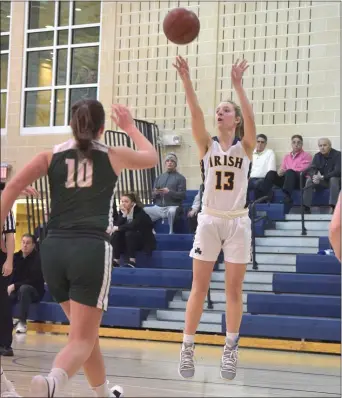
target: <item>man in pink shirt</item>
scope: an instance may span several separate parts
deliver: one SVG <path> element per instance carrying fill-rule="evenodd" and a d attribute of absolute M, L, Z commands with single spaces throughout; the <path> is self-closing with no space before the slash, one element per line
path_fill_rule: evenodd
<path fill-rule="evenodd" d="M 285 194 L 284 203 L 292 204 L 291 196 L 294 189 L 299 189 L 300 183 L 300 172 L 309 167 L 313 157 L 302 149 L 303 145 L 303 137 L 300 135 L 292 135 L 291 140 L 292 150 L 289 154 L 285 155 L 280 168 L 278 171 L 269 171 L 266 176 L 262 184 L 260 184 L 256 190 L 256 198 L 259 198 L 263 196 L 269 196 L 270 201 L 273 195 L 272 188 L 275 185 L 281 188 Z"/>

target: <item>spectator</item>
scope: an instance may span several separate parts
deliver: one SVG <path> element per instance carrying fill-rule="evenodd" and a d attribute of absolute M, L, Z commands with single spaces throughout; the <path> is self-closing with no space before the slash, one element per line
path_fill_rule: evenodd
<path fill-rule="evenodd" d="M 120 259 L 120 255 L 124 254 L 127 259 L 127 265 L 134 268 L 136 264 L 136 252 L 142 250 L 149 254 L 156 248 L 156 241 L 153 232 L 153 224 L 150 218 L 145 212 L 141 203 L 133 193 L 122 195 L 120 202 L 120 210 L 116 221 L 112 238 L 113 251 L 114 253 L 113 266 L 119 266 Z"/>
<path fill-rule="evenodd" d="M 255 149 L 253 155 L 251 170 L 248 186 L 248 191 L 247 198 L 249 198 L 250 191 L 254 190 L 256 186 L 262 184 L 264 179 L 269 171 L 276 171 L 276 160 L 274 150 L 266 148 L 267 144 L 267 136 L 263 134 L 257 134 L 257 144 Z"/>
<path fill-rule="evenodd" d="M 272 198 L 272 186 L 275 185 L 279 187 L 283 190 L 285 196 L 284 203 L 292 204 L 292 200 L 291 196 L 294 189 L 299 188 L 300 184 L 300 172 L 306 169 L 310 164 L 312 159 L 311 155 L 303 150 L 303 139 L 301 135 L 293 135 L 291 138 L 292 151 L 288 154 L 284 156 L 281 166 L 278 172 L 274 171 L 269 171 L 266 176 L 262 184 L 258 185 L 255 190 L 257 199 L 263 196 L 269 196 L 270 201 Z"/>
<path fill-rule="evenodd" d="M 169 233 L 173 234 L 173 226 L 177 209 L 182 203 L 186 195 L 186 178 L 176 170 L 178 161 L 177 156 L 173 153 L 169 153 L 165 159 L 166 171 L 157 178 L 154 185 L 153 196 L 155 200 L 155 206 L 145 208 L 145 211 L 150 217 L 153 222 L 167 217 L 169 222 Z"/>
<path fill-rule="evenodd" d="M 339 195 L 341 182 L 341 152 L 336 150 L 331 147 L 331 142 L 328 138 L 323 138 L 318 141 L 319 152 L 315 154 L 311 165 L 312 169 L 311 175 L 307 178 L 305 187 L 306 189 L 303 194 L 303 201 L 306 213 L 310 213 L 310 209 L 312 202 L 313 191 L 323 189 L 329 188 L 330 192 L 329 197 L 329 204 L 331 207 L 331 212 L 333 212 Z"/>
<path fill-rule="evenodd" d="M 199 211 L 200 213 L 203 188 L 203 184 L 202 184 L 199 190 L 194 199 L 192 206 L 187 215 L 188 219 L 189 227 L 190 232 L 194 234 L 196 232 L 197 226 L 197 218 Z"/>
<path fill-rule="evenodd" d="M 39 253 L 35 249 L 35 240 L 33 235 L 28 234 L 24 234 L 21 241 L 21 250 L 14 254 L 14 265 L 13 274 L 11 278 L 11 283 L 8 287 L 8 294 L 13 305 L 18 302 L 19 306 L 19 321 L 16 327 L 16 333 L 26 333 L 27 329 L 27 324 L 26 324 L 31 303 L 39 302 L 43 297 L 45 292 L 44 285 L 44 281 L 42 273 Z"/>

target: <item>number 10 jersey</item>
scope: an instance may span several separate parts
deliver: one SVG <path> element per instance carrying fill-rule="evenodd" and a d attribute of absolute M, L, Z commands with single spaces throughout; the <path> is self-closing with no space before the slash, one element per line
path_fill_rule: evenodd
<path fill-rule="evenodd" d="M 53 155 L 48 172 L 51 201 L 50 218 L 48 224 L 48 230 L 82 230 L 104 232 L 111 232 L 113 225 L 113 209 L 115 188 L 118 178 L 112 168 L 108 155 L 109 148 L 98 141 L 92 141 L 91 159 L 83 158 L 78 149 L 74 138 L 55 146 L 53 150 Z"/>
<path fill-rule="evenodd" d="M 219 142 L 213 139 L 211 146 L 201 161 L 201 169 L 204 186 L 204 191 L 202 199 L 202 203 L 204 207 L 222 212 L 241 210 L 245 209 L 248 183 L 248 178 L 250 161 L 240 141 L 238 141 L 230 147 L 227 151 L 223 151 Z"/>

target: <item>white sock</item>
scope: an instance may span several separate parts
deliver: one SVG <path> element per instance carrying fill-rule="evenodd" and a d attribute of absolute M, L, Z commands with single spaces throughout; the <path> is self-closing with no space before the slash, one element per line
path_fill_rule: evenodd
<path fill-rule="evenodd" d="M 94 396 L 99 397 L 108 397 L 110 396 L 110 392 L 109 390 L 107 381 L 105 381 L 102 385 L 95 387 L 91 387 L 94 393 Z"/>
<path fill-rule="evenodd" d="M 190 335 L 184 334 L 183 337 L 183 343 L 188 344 L 194 344 L 195 335 Z"/>
<path fill-rule="evenodd" d="M 230 347 L 235 345 L 237 342 L 239 337 L 239 333 L 232 333 L 226 332 L 226 341 L 227 343 Z"/>
<path fill-rule="evenodd" d="M 68 382 L 68 376 L 66 372 L 61 368 L 53 368 L 50 372 L 48 376 L 54 378 L 56 385 L 56 389 L 59 391 L 63 390 L 66 386 Z"/>
<path fill-rule="evenodd" d="M 0 387 L 4 385 L 5 385 L 5 384 L 7 380 L 7 379 L 4 372 L 2 366 L 1 368 L 1 382 Z M 2 389 L 1 390 L 2 392 Z"/>

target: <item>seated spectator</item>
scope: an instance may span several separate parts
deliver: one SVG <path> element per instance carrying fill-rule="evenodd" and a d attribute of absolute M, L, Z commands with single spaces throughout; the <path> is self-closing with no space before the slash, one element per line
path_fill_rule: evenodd
<path fill-rule="evenodd" d="M 194 199 L 192 206 L 187 215 L 188 219 L 190 233 L 195 233 L 197 228 L 197 216 L 201 209 L 201 204 L 203 189 L 203 184 L 202 184 L 199 190 Z"/>
<path fill-rule="evenodd" d="M 136 253 L 141 250 L 150 255 L 156 247 L 156 240 L 153 231 L 153 224 L 150 218 L 145 212 L 142 205 L 134 193 L 130 193 L 121 196 L 120 205 L 120 210 L 114 226 L 114 232 L 112 236 L 113 256 L 113 266 L 119 266 L 120 260 L 120 255 L 124 253 L 127 266 L 134 268 L 136 264 Z"/>
<path fill-rule="evenodd" d="M 153 223 L 160 219 L 168 218 L 169 224 L 169 233 L 173 234 L 173 227 L 177 209 L 182 203 L 186 196 L 186 178 L 176 170 L 178 161 L 177 157 L 174 153 L 170 153 L 165 157 L 166 172 L 157 177 L 154 186 L 153 195 L 155 202 L 155 206 L 145 208 L 145 211 L 150 217 Z"/>
<path fill-rule="evenodd" d="M 27 321 L 29 310 L 31 303 L 38 303 L 43 297 L 45 292 L 43 275 L 41 268 L 40 255 L 35 249 L 35 243 L 34 236 L 29 234 L 24 234 L 21 241 L 21 250 L 14 254 L 13 265 L 13 271 L 8 288 L 8 294 L 13 305 L 18 302 L 19 306 L 19 321 L 16 327 L 16 333 L 26 333 L 27 329 Z"/>
<path fill-rule="evenodd" d="M 266 148 L 267 144 L 267 136 L 263 134 L 257 134 L 257 144 L 253 154 L 253 156 L 250 177 L 249 177 L 247 198 L 249 198 L 250 191 L 254 190 L 257 185 L 261 184 L 269 171 L 276 171 L 276 160 L 274 150 Z"/>
<path fill-rule="evenodd" d="M 305 190 L 303 194 L 303 200 L 306 214 L 311 212 L 310 208 L 312 204 L 313 191 L 329 188 L 330 192 L 329 197 L 329 204 L 331 207 L 331 212 L 333 212 L 337 202 L 340 190 L 341 182 L 341 152 L 336 150 L 331 147 L 331 142 L 328 138 L 323 138 L 318 141 L 319 152 L 315 154 L 311 165 L 312 171 L 306 181 Z"/>
<path fill-rule="evenodd" d="M 300 185 L 300 172 L 306 169 L 310 165 L 312 158 L 310 154 L 302 149 L 303 145 L 303 139 L 301 135 L 295 135 L 291 137 L 292 151 L 284 157 L 280 168 L 277 172 L 272 170 L 267 173 L 263 182 L 255 188 L 256 198 L 268 196 L 270 201 L 273 195 L 272 188 L 274 184 L 283 190 L 285 196 L 284 203 L 292 204 L 292 200 L 291 196 L 294 189 L 299 189 Z"/>

